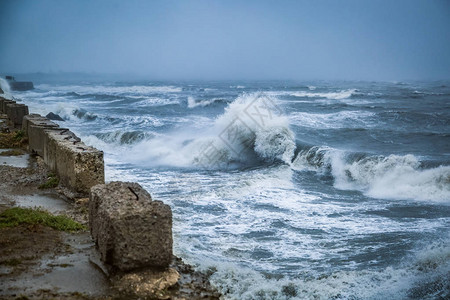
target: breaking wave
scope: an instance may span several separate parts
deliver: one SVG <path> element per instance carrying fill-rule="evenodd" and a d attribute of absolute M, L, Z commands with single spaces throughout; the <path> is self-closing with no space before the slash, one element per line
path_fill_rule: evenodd
<path fill-rule="evenodd" d="M 203 107 L 208 106 L 212 104 L 216 103 L 227 102 L 223 99 L 219 98 L 215 98 L 207 100 L 200 101 L 196 101 L 193 97 L 189 96 L 187 101 L 188 107 L 188 108 Z"/>
<path fill-rule="evenodd" d="M 154 137 L 154 134 L 149 133 L 144 131 L 127 131 L 118 130 L 110 132 L 94 134 L 96 137 L 103 141 L 107 143 L 126 145 L 134 144 Z"/>
<path fill-rule="evenodd" d="M 268 92 L 271 94 L 276 96 L 279 95 L 285 95 L 297 97 L 302 98 L 314 98 L 334 100 L 340 100 L 349 98 L 352 96 L 357 94 L 357 90 L 356 89 L 352 89 L 342 90 L 334 92 L 312 92 L 317 88 L 315 87 L 308 87 L 309 91 L 287 91 L 283 92 L 279 91 L 275 92 Z"/>
<path fill-rule="evenodd" d="M 132 149 L 138 153 L 132 156 L 141 162 L 154 165 L 169 165 L 183 167 L 188 167 L 194 165 L 204 168 L 238 167 L 244 165 L 251 165 L 263 162 L 269 163 L 280 161 L 287 163 L 291 161 L 295 150 L 295 136 L 289 128 L 289 119 L 281 114 L 275 103 L 276 99 L 260 93 L 254 94 L 244 94 L 228 105 L 223 114 L 216 119 L 210 128 L 195 133 L 191 130 L 173 132 L 141 142 Z"/>
<path fill-rule="evenodd" d="M 297 170 L 315 170 L 333 175 L 334 181 L 334 186 L 339 189 L 346 190 L 358 190 L 371 197 L 385 199 L 420 200 L 429 200 L 448 203 L 450 196 L 450 166 L 440 166 L 433 168 L 423 168 L 423 163 L 413 155 L 366 156 L 365 154 L 349 153 L 339 150 L 326 147 L 313 147 L 299 152 L 291 166 Z"/>

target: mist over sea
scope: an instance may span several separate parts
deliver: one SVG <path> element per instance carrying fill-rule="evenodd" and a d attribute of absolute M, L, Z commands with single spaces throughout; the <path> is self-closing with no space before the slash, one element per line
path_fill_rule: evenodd
<path fill-rule="evenodd" d="M 59 125 L 71 129 L 87 143 L 105 151 L 106 180 L 138 181 L 157 199 L 169 204 L 173 210 L 175 253 L 198 268 L 212 273 L 211 280 L 228 299 L 442 299 L 450 296 L 450 82 L 344 82 L 234 81 L 202 82 L 81 80 L 35 81 L 35 90 L 13 94 L 24 101 L 33 113 L 56 113 L 66 120 Z"/>

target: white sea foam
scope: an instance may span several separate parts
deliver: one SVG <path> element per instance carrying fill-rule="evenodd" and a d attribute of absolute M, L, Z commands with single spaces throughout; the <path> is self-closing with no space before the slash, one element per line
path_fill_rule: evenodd
<path fill-rule="evenodd" d="M 397 265 L 377 270 L 354 270 L 330 272 L 321 274 L 308 269 L 304 270 L 298 269 L 304 275 L 297 279 L 286 277 L 279 279 L 271 279 L 254 270 L 236 264 L 205 259 L 201 260 L 200 268 L 205 271 L 214 271 L 211 280 L 225 296 L 228 299 L 388 299 L 403 299 L 407 298 L 422 299 L 444 299 L 450 296 L 449 283 L 450 261 L 450 247 L 447 239 L 433 243 L 426 247 L 417 249 L 415 254 Z"/>
<path fill-rule="evenodd" d="M 70 91 L 75 92 L 79 94 L 97 94 L 116 95 L 120 95 L 127 94 L 134 95 L 138 94 L 141 95 L 145 95 L 157 93 L 177 93 L 182 91 L 182 87 L 170 86 L 150 86 L 144 85 L 122 86 L 89 85 L 71 85 L 51 86 L 45 84 L 36 86 L 41 89 L 53 91 L 64 92 Z"/>
<path fill-rule="evenodd" d="M 371 126 L 374 122 L 370 119 L 375 116 L 375 113 L 360 111 L 342 111 L 335 113 L 330 113 L 322 114 L 302 112 L 294 112 L 289 115 L 289 118 L 293 124 L 305 127 L 318 128 L 343 128 L 366 127 Z"/>
<path fill-rule="evenodd" d="M 9 84 L 4 78 L 0 78 L 0 88 L 3 90 L 4 94 L 10 94 L 10 88 Z"/>
<path fill-rule="evenodd" d="M 354 94 L 356 93 L 356 89 L 352 89 L 342 90 L 334 92 L 310 92 L 316 89 L 317 88 L 313 87 L 308 89 L 311 91 L 282 91 L 266 92 L 269 94 L 276 96 L 280 96 L 285 95 L 297 97 L 302 98 L 312 98 L 336 100 L 340 100 L 349 98 Z"/>
<path fill-rule="evenodd" d="M 193 163 L 204 167 L 216 165 L 221 166 L 233 163 L 247 162 L 253 158 L 267 161 L 280 160 L 289 162 L 293 155 L 295 148 L 295 140 L 294 135 L 290 129 L 288 119 L 280 115 L 273 99 L 262 94 L 245 94 L 238 98 L 225 109 L 225 113 L 217 118 L 211 127 L 200 131 L 184 130 L 170 133 L 159 139 L 154 139 L 142 143 L 136 146 L 134 150 L 139 151 L 141 160 L 154 164 L 181 166 L 192 166 Z M 261 114 L 257 113 L 258 109 Z"/>
<path fill-rule="evenodd" d="M 305 169 L 316 169 L 324 173 L 329 167 L 334 179 L 336 188 L 346 190 L 359 190 L 373 198 L 405 200 L 435 201 L 450 205 L 450 166 L 441 166 L 429 169 L 423 169 L 418 158 L 412 155 L 371 156 L 360 159 L 352 160 L 346 152 L 326 147 L 314 147 L 310 149 L 300 152 L 292 164 L 293 168 L 298 170 Z"/>

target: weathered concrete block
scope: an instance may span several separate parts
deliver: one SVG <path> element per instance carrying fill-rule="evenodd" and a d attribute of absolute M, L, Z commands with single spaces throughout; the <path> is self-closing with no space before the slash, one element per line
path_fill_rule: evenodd
<path fill-rule="evenodd" d="M 24 131 L 27 136 L 29 136 L 29 127 L 32 126 L 38 126 L 44 128 L 52 128 L 59 127 L 59 125 L 38 114 L 28 114 L 30 115 L 26 115 L 23 119 L 22 126 L 22 130 Z"/>
<path fill-rule="evenodd" d="M 44 129 L 44 143 L 43 141 L 44 150 L 43 157 L 45 162 L 51 170 L 55 171 L 58 175 L 61 183 L 77 193 L 84 194 L 88 194 L 92 186 L 104 183 L 104 167 L 103 152 L 86 145 L 73 133 L 68 130 L 56 130 L 52 129 Z"/>
<path fill-rule="evenodd" d="M 24 104 L 13 103 L 10 103 L 6 104 L 6 113 L 11 121 L 15 125 L 22 125 L 22 121 L 24 117 L 25 116 L 29 114 L 28 108 L 29 107 Z"/>
<path fill-rule="evenodd" d="M 97 185 L 91 188 L 89 207 L 89 219 L 91 233 L 100 253 L 102 261 L 119 269 L 125 271 L 146 267 L 168 267 L 172 259 L 173 252 L 172 227 L 172 213 L 169 206 L 160 201 L 153 201 L 149 193 L 137 183 L 123 182 L 112 182 L 107 184 Z"/>
<path fill-rule="evenodd" d="M 53 127 L 41 126 L 30 125 L 28 128 L 28 141 L 29 139 L 28 145 L 29 151 L 30 151 L 37 154 L 42 157 L 45 162 L 44 153 L 44 147 L 46 140 L 46 135 L 45 130 L 52 130 L 60 132 L 69 131 L 67 128 L 60 128 L 58 125 L 54 124 L 57 125 Z"/>
<path fill-rule="evenodd" d="M 3 110 L 3 104 L 5 100 L 9 100 L 5 98 L 0 96 L 0 113 L 4 113 Z"/>
<path fill-rule="evenodd" d="M 17 103 L 15 102 L 17 101 L 5 99 L 2 102 L 2 108 L 1 106 L 2 112 L 6 114 L 7 112 L 7 106 L 6 108 L 7 104 Z"/>
<path fill-rule="evenodd" d="M 37 114 L 26 115 L 23 119 L 22 129 L 28 137 L 29 143 L 29 150 L 43 157 L 44 153 L 44 144 L 45 136 L 44 129 L 53 129 L 57 130 L 59 127 L 59 125 Z M 64 130 L 68 131 L 68 129 L 61 129 L 59 130 Z"/>
<path fill-rule="evenodd" d="M 9 100 L 8 99 L 4 99 L 6 98 L 0 96 L 0 113 L 3 113 L 3 103 L 5 100 Z"/>

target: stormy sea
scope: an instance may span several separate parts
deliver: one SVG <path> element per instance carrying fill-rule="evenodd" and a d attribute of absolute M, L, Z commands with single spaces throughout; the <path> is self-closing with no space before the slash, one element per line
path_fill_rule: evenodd
<path fill-rule="evenodd" d="M 136 181 L 145 187 L 153 197 L 170 205 L 174 215 L 174 250 L 176 255 L 210 275 L 210 280 L 227 299 L 450 299 L 450 82 L 442 82 L 236 81 L 122 81 L 102 79 L 82 79 L 34 80 L 35 90 L 13 93 L 14 97 L 23 100 L 33 112 L 45 115 L 52 111 L 65 121 L 56 121 L 63 127 L 68 127 L 87 143 L 105 151 L 106 181 Z"/>

